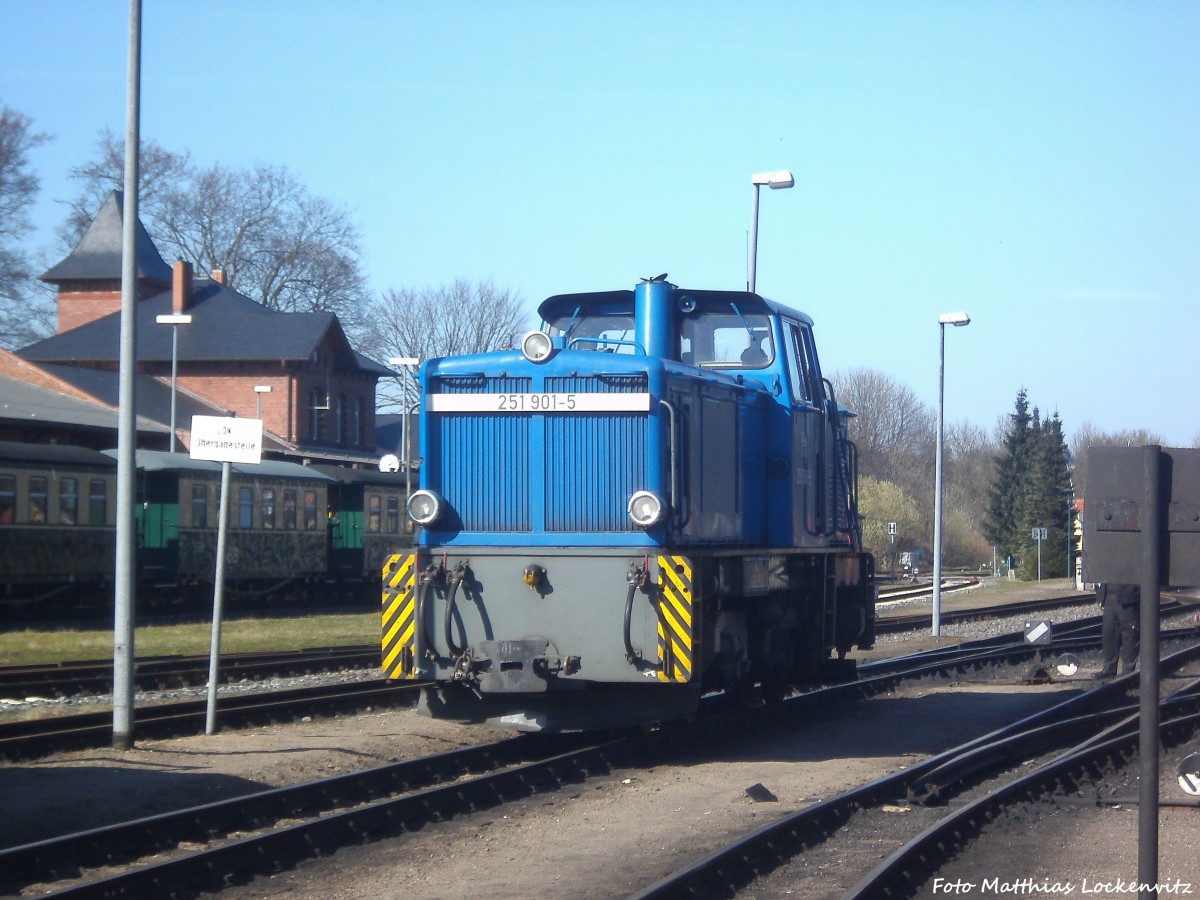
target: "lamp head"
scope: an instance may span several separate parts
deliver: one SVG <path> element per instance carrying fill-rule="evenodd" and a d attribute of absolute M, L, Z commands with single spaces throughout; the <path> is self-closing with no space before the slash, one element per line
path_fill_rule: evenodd
<path fill-rule="evenodd" d="M 971 320 L 969 316 L 966 312 L 954 312 L 940 315 L 938 319 L 939 324 L 944 325 L 949 324 L 958 327 L 965 326 L 969 324 Z"/>
<path fill-rule="evenodd" d="M 794 178 L 791 172 L 787 170 L 780 170 L 780 171 L 752 174 L 752 184 L 757 185 L 766 185 L 773 189 L 785 189 L 793 187 L 795 182 Z"/>

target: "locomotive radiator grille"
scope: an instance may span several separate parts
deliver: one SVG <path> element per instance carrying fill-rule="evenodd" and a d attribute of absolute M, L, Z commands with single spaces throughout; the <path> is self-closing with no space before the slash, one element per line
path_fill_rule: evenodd
<path fill-rule="evenodd" d="M 649 417 L 626 406 L 593 410 L 541 406 L 546 397 L 647 394 L 648 377 L 641 375 L 546 376 L 542 377 L 441 376 L 430 383 L 430 398 L 482 396 L 500 407 L 438 408 L 426 423 L 430 446 L 438 448 L 428 461 L 432 482 L 452 505 L 456 516 L 452 529 L 468 532 L 515 533 L 635 533 L 637 529 L 627 516 L 628 497 L 644 486 Z"/>
<path fill-rule="evenodd" d="M 659 556 L 658 638 L 659 680 L 685 683 L 691 679 L 693 658 L 693 611 L 692 566 L 686 558 L 679 556 Z"/>
<path fill-rule="evenodd" d="M 382 667 L 385 677 L 391 679 L 416 679 L 416 585 L 417 557 L 415 553 L 404 555 L 391 555 L 383 567 L 382 618 Z"/>

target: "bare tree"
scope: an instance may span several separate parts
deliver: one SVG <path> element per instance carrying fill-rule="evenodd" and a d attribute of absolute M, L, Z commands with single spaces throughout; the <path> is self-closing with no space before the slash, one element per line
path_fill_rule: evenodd
<path fill-rule="evenodd" d="M 105 127 L 96 141 L 97 158 L 70 169 L 69 177 L 80 184 L 80 193 L 68 203 L 68 216 L 57 232 L 62 252 L 67 253 L 76 245 L 111 192 L 124 189 L 124 140 Z M 189 155 L 170 152 L 154 141 L 143 140 L 139 149 L 138 181 L 139 216 L 157 242 L 161 236 L 153 228 L 166 217 L 171 201 L 193 178 Z M 160 254 L 165 250 L 160 244 Z"/>
<path fill-rule="evenodd" d="M 839 402 L 857 415 L 850 422 L 850 437 L 858 445 L 860 472 L 883 481 L 895 481 L 916 497 L 932 489 L 933 463 L 936 417 L 911 390 L 880 371 L 867 367 L 835 372 L 831 377 Z"/>
<path fill-rule="evenodd" d="M 529 317 L 519 296 L 488 281 L 475 284 L 461 278 L 450 284 L 418 291 L 411 289 L 388 289 L 371 307 L 362 350 L 382 362 L 396 357 L 424 359 L 491 351 L 511 347 L 528 326 Z M 400 390 L 380 383 L 376 400 L 382 405 L 402 405 Z"/>
<path fill-rule="evenodd" d="M 326 199 L 312 196 L 285 167 L 260 164 L 244 171 L 218 165 L 197 170 L 186 155 L 172 153 L 149 141 L 141 148 L 140 209 L 143 222 L 164 257 L 187 259 L 201 272 L 224 268 L 227 284 L 274 310 L 294 312 L 334 312 L 353 341 L 360 336 L 368 296 L 360 265 L 359 232 L 347 212 Z M 64 237 L 77 239 L 104 197 L 121 184 L 124 149 L 123 142 L 106 130 L 99 139 L 99 159 L 72 170 L 72 177 L 83 184 L 64 230 Z"/>
<path fill-rule="evenodd" d="M 1071 443 L 1071 452 L 1074 462 L 1072 478 L 1076 496 L 1083 496 L 1086 488 L 1088 448 L 1093 446 L 1136 447 L 1151 445 L 1161 445 L 1165 443 L 1161 435 L 1146 429 L 1127 429 L 1114 432 L 1104 432 L 1090 421 L 1086 421 L 1076 430 Z"/>
<path fill-rule="evenodd" d="M 35 327 L 36 317 L 30 307 L 37 302 L 29 255 L 23 244 L 32 230 L 28 212 L 39 191 L 39 180 L 29 167 L 29 152 L 49 140 L 49 135 L 34 131 L 32 119 L 5 105 L 0 105 L 0 346 L 11 347 L 18 346 L 37 336 Z"/>

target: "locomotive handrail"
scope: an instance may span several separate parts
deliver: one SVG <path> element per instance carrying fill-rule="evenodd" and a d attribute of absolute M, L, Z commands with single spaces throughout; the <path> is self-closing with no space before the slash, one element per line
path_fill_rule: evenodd
<path fill-rule="evenodd" d="M 638 342 L 622 339 L 618 339 L 583 336 L 570 339 L 567 345 L 567 349 L 574 349 L 577 344 L 582 343 L 586 343 L 627 346 L 632 346 L 640 355 L 644 356 L 648 355 L 643 347 Z"/>
<path fill-rule="evenodd" d="M 676 412 L 672 404 L 663 398 L 658 401 L 667 411 L 669 420 L 669 457 L 670 479 L 670 496 L 669 500 L 672 512 L 677 514 L 676 504 L 678 493 L 677 435 L 676 420 Z"/>
<path fill-rule="evenodd" d="M 841 421 L 834 387 L 830 379 L 822 377 L 822 381 L 826 389 L 825 413 L 826 423 L 830 429 L 829 436 L 832 442 L 833 458 L 830 462 L 832 471 L 832 496 L 828 498 L 828 516 L 824 533 L 828 536 L 837 533 L 842 511 L 841 509 L 845 496 L 842 481 L 842 468 L 845 460 L 843 452 L 843 443 L 841 435 Z"/>

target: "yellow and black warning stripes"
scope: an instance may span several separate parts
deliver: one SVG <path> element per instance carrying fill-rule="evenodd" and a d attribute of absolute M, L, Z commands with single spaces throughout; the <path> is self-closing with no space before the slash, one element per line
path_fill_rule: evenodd
<path fill-rule="evenodd" d="M 665 681 L 687 683 L 692 677 L 694 643 L 693 632 L 694 625 L 692 577 L 692 565 L 685 557 L 661 555 L 658 559 L 659 570 L 658 623 L 658 655 L 660 664 L 659 679 Z"/>
<path fill-rule="evenodd" d="M 413 553 L 391 555 L 383 567 L 382 614 L 382 667 L 385 677 L 392 679 L 413 679 L 417 677 L 415 662 L 417 658 L 417 578 L 417 555 Z"/>

